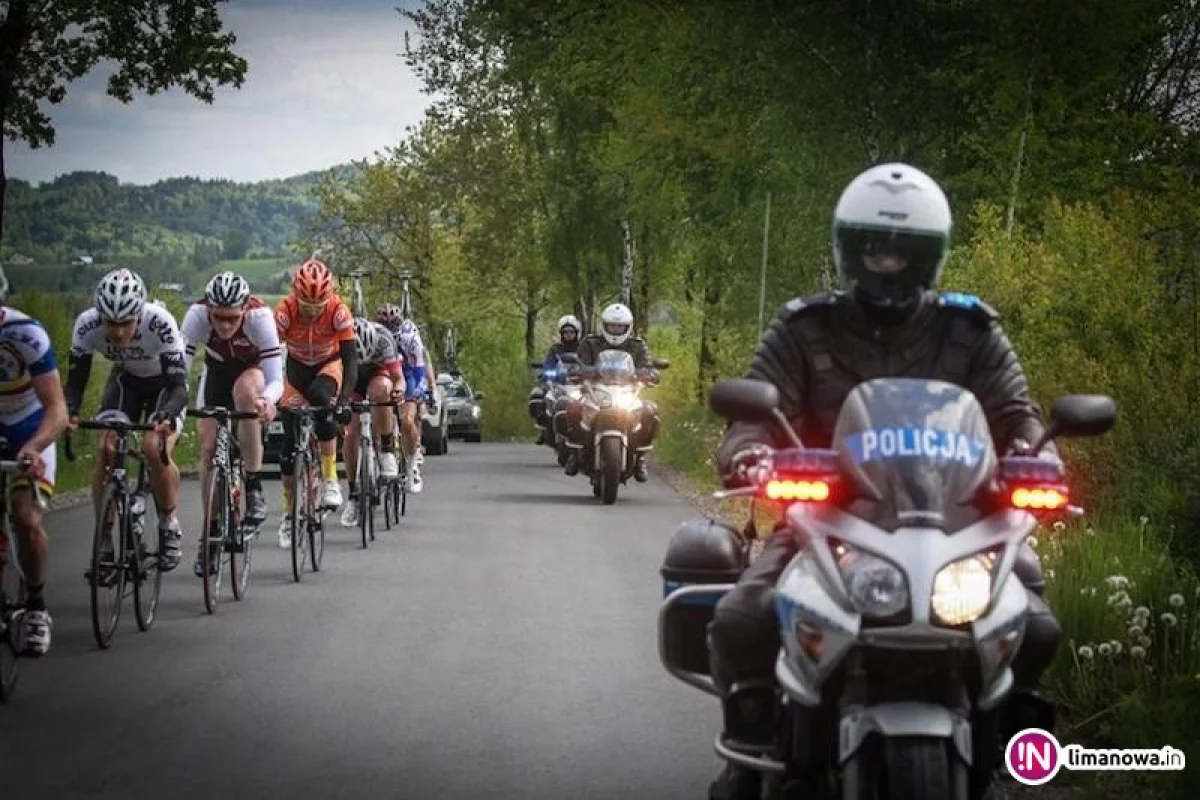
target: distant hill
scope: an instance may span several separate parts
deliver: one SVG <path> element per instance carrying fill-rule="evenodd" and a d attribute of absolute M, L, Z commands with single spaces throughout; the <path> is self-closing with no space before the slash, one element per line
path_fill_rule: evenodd
<path fill-rule="evenodd" d="M 141 271 L 148 281 L 181 283 L 190 288 L 224 260 L 284 263 L 294 256 L 292 248 L 316 206 L 310 192 L 324 174 L 352 170 L 347 164 L 284 179 L 249 183 L 176 177 L 145 186 L 120 183 L 118 177 L 102 172 L 73 172 L 38 185 L 15 179 L 8 180 L 3 237 L 0 256 L 15 284 L 33 289 L 70 290 L 119 263 Z"/>

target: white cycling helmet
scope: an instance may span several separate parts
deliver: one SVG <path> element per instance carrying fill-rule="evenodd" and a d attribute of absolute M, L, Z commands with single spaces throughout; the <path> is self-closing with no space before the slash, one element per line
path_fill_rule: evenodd
<path fill-rule="evenodd" d="M 950 205 L 940 186 L 927 174 L 907 164 L 891 163 L 873 167 L 860 174 L 844 190 L 835 209 L 833 225 L 833 256 L 844 287 L 861 295 L 871 303 L 884 307 L 903 307 L 919 297 L 920 293 L 935 286 L 947 256 L 952 226 Z M 886 254 L 894 258 L 881 260 L 873 257 Z"/>
<path fill-rule="evenodd" d="M 628 307 L 620 303 L 615 303 L 606 307 L 601 315 L 601 331 L 604 338 L 610 345 L 617 346 L 622 344 L 631 336 L 633 323 L 633 314 Z"/>
<path fill-rule="evenodd" d="M 141 278 L 129 269 L 121 268 L 108 273 L 99 283 L 94 293 L 94 305 L 103 320 L 114 322 L 124 322 L 138 318 L 145 306 L 147 297 L 146 288 Z"/>
<path fill-rule="evenodd" d="M 356 341 L 356 347 L 359 361 L 364 362 L 375 352 L 378 342 L 376 324 L 364 317 L 357 317 L 354 321 L 354 326 Z"/>
<path fill-rule="evenodd" d="M 205 295 L 208 302 L 215 307 L 238 308 L 244 306 L 251 294 L 250 286 L 244 278 L 230 271 L 226 271 L 214 276 L 206 286 Z"/>
<path fill-rule="evenodd" d="M 581 331 L 582 327 L 579 320 L 573 315 L 564 315 L 558 319 L 556 330 L 561 334 L 564 328 L 573 328 L 578 336 Z"/>

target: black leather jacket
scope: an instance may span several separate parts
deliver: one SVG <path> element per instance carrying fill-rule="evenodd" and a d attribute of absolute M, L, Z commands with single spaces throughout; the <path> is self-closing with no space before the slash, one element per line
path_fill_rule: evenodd
<path fill-rule="evenodd" d="M 560 355 L 564 353 L 577 353 L 580 345 L 580 340 L 578 338 L 568 343 L 560 340 L 552 344 L 546 356 L 543 360 L 543 371 L 555 368 L 558 364 Z"/>
<path fill-rule="evenodd" d="M 589 334 L 582 341 L 578 351 L 578 356 L 581 364 L 590 366 L 595 364 L 600 353 L 605 350 L 618 350 L 628 353 L 632 356 L 637 369 L 646 369 L 652 366 L 648 347 L 643 339 L 631 335 L 623 344 L 614 346 L 608 343 L 601 334 Z"/>
<path fill-rule="evenodd" d="M 792 300 L 783 307 L 764 334 L 745 377 L 768 381 L 779 389 L 780 407 L 806 446 L 828 448 L 843 401 L 859 382 L 882 377 L 909 377 L 945 380 L 974 392 L 987 417 L 998 453 L 1004 453 L 1017 438 L 1033 443 L 1045 429 L 1040 409 L 1030 396 L 1026 378 L 1011 345 L 998 323 L 999 313 L 971 294 L 926 292 L 916 312 L 906 321 L 888 328 L 874 325 L 848 293 L 820 293 Z M 769 423 L 736 422 L 729 426 L 716 456 L 717 473 L 728 482 L 735 454 L 760 443 L 777 448 L 790 445 Z"/>

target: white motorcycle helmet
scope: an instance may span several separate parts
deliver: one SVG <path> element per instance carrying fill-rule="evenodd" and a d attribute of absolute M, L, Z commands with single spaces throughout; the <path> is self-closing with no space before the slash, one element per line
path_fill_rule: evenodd
<path fill-rule="evenodd" d="M 844 190 L 835 209 L 833 225 L 833 253 L 843 286 L 868 303 L 883 308 L 902 308 L 913 304 L 922 292 L 935 286 L 947 257 L 952 226 L 952 216 L 947 198 L 937 183 L 925 173 L 907 164 L 891 163 L 873 167 L 860 174 Z"/>
<path fill-rule="evenodd" d="M 629 339 L 632 332 L 633 320 L 633 314 L 628 307 L 620 303 L 615 303 L 606 307 L 601 315 L 601 332 L 608 345 L 619 346 Z"/>
<path fill-rule="evenodd" d="M 564 315 L 559 318 L 557 324 L 556 329 L 561 337 L 562 331 L 566 328 L 573 328 L 577 335 L 581 332 L 582 326 L 579 320 L 573 315 Z"/>

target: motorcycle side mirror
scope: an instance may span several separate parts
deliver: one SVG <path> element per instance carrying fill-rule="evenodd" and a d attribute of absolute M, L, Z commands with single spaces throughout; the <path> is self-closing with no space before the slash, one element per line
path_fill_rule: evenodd
<path fill-rule="evenodd" d="M 579 358 L 576 353 L 561 353 L 559 356 L 559 360 L 567 364 L 579 364 Z"/>
<path fill-rule="evenodd" d="M 667 359 L 658 358 L 652 360 L 651 364 L 654 369 L 660 370 L 664 370 L 670 367 L 671 362 Z"/>
<path fill-rule="evenodd" d="M 709 407 L 716 414 L 730 421 L 759 422 L 773 421 L 788 438 L 794 447 L 800 448 L 804 446 L 784 414 L 779 409 L 779 391 L 774 385 L 760 380 L 738 378 L 721 380 L 714 384 L 709 393 Z"/>
<path fill-rule="evenodd" d="M 773 419 L 779 403 L 779 393 L 775 386 L 762 381 L 738 378 L 719 381 L 712 386 L 709 393 L 709 406 L 712 411 L 723 418 L 733 421 L 757 422 Z"/>
<path fill-rule="evenodd" d="M 1036 453 L 1040 451 L 1048 441 L 1058 437 L 1079 437 L 1098 436 L 1108 432 L 1115 425 L 1116 405 L 1114 399 L 1107 395 L 1085 394 L 1064 395 L 1057 399 L 1051 408 L 1049 424 L 1041 439 L 1032 450 Z"/>

